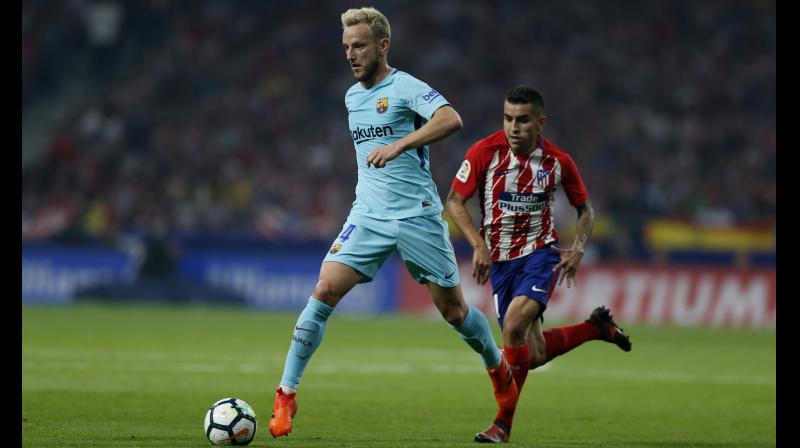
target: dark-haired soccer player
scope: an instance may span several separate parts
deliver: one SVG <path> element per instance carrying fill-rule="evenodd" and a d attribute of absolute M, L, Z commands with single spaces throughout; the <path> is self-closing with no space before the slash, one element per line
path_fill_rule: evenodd
<path fill-rule="evenodd" d="M 605 307 L 598 307 L 585 322 L 573 326 L 541 330 L 542 316 L 554 287 L 567 279 L 567 287 L 571 287 L 593 226 L 594 214 L 588 194 L 575 163 L 569 155 L 540 134 L 547 122 L 542 96 L 531 87 L 522 85 L 510 90 L 505 99 L 503 111 L 503 129 L 475 143 L 469 150 L 453 182 L 447 200 L 447 211 L 473 247 L 473 275 L 481 285 L 491 280 L 498 321 L 503 333 L 505 358 L 511 366 L 517 387 L 521 393 L 529 369 L 534 369 L 588 341 L 598 339 L 613 343 L 628 352 L 632 344 Z M 575 240 L 569 249 L 559 248 L 552 207 L 557 185 L 562 186 L 570 203 L 577 209 L 577 228 Z M 487 430 L 476 435 L 476 440 L 484 442 L 507 442 L 511 429 L 510 422 L 497 420 Z M 464 202 L 477 192 L 482 214 L 480 234 L 475 228 Z"/>
<path fill-rule="evenodd" d="M 340 234 L 335 240 L 322 264 L 318 282 L 294 329 L 280 384 L 277 389 L 269 429 L 273 437 L 287 435 L 292 429 L 292 419 L 297 410 L 296 392 L 307 363 L 322 341 L 327 322 L 344 295 L 357 284 L 371 281 L 384 262 L 394 251 L 398 251 L 410 274 L 428 287 L 434 302 L 443 317 L 481 357 L 494 386 L 495 397 L 500 407 L 498 418 L 510 420 L 509 414 L 514 412 L 518 395 L 510 369 L 494 341 L 488 321 L 481 311 L 465 303 L 460 286 L 460 278 L 447 226 L 441 216 L 443 207 L 430 172 L 429 145 L 448 136 L 462 127 L 461 118 L 439 92 L 409 74 L 390 67 L 387 62 L 391 34 L 387 18 L 374 8 L 349 9 L 342 16 L 344 53 L 357 81 L 346 93 L 345 100 L 358 168 L 356 199 Z"/>

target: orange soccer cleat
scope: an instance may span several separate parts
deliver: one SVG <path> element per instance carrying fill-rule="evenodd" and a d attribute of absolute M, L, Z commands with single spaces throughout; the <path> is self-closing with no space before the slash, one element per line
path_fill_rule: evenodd
<path fill-rule="evenodd" d="M 273 411 L 269 424 L 269 428 L 271 435 L 275 438 L 281 436 L 288 435 L 292 429 L 292 419 L 297 411 L 297 404 L 295 400 L 296 393 L 285 394 L 280 386 L 276 390 L 276 394 Z"/>

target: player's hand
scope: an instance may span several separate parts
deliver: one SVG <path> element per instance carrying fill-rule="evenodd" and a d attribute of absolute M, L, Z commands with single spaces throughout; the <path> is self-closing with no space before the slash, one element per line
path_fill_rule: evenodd
<path fill-rule="evenodd" d="M 479 285 L 484 285 L 489 278 L 489 273 L 492 263 L 488 248 L 484 244 L 475 249 L 473 257 L 473 273 L 472 275 L 476 280 Z"/>
<path fill-rule="evenodd" d="M 550 246 L 552 250 L 559 253 L 561 260 L 553 269 L 553 272 L 557 272 L 559 269 L 563 269 L 562 275 L 560 277 L 558 283 L 559 287 L 563 282 L 565 276 L 567 280 L 567 287 L 570 288 L 574 283 L 576 286 L 575 278 L 576 272 L 584 253 L 583 250 L 579 250 L 574 248 L 568 249 L 561 249 L 554 246 Z"/>
<path fill-rule="evenodd" d="M 391 144 L 392 145 L 383 146 L 376 148 L 367 156 L 367 163 L 368 169 L 371 165 L 377 168 L 383 168 L 386 164 L 388 162 L 398 157 L 404 150 L 399 145 Z"/>

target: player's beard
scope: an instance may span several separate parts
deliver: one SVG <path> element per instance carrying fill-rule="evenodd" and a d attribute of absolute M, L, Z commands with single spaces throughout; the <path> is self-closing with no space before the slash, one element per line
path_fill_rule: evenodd
<path fill-rule="evenodd" d="M 362 75 L 355 78 L 360 82 L 367 82 L 371 80 L 375 77 L 380 63 L 380 59 L 376 50 L 375 58 L 368 64 L 362 66 L 363 70 Z"/>

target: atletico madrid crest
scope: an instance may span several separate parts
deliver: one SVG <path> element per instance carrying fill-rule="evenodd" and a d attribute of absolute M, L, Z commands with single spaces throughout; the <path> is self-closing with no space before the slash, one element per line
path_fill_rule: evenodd
<path fill-rule="evenodd" d="M 376 110 L 378 114 L 382 114 L 386 112 L 388 108 L 389 104 L 388 97 L 384 98 L 381 98 L 377 101 Z"/>

